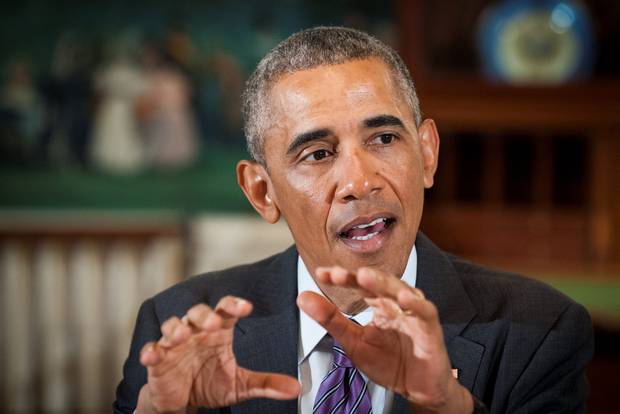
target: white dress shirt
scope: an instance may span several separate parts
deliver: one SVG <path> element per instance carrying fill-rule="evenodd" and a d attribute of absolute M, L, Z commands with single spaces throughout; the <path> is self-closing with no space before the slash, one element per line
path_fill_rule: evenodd
<path fill-rule="evenodd" d="M 302 414 L 311 414 L 315 398 L 321 383 L 331 367 L 332 359 L 332 341 L 325 329 L 303 312 L 300 311 L 300 336 L 298 354 L 298 378 L 301 384 L 301 392 L 298 402 L 298 412 Z M 372 403 L 373 414 L 386 414 L 390 412 L 393 400 L 393 393 L 381 386 L 368 381 L 368 388 Z M 323 295 L 319 288 L 307 269 L 300 255 L 298 261 L 298 294 L 304 291 L 311 291 Z M 409 257 L 404 273 L 401 279 L 414 288 L 416 283 L 417 261 L 417 254 L 414 246 Z M 366 325 L 372 321 L 373 315 L 373 308 L 368 308 L 354 316 L 344 315 L 353 319 L 361 325 Z M 366 376 L 362 373 L 364 379 L 368 380 Z"/>

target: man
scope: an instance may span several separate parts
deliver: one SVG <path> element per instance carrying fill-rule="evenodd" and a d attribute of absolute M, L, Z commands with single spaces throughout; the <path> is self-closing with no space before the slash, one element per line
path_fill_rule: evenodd
<path fill-rule="evenodd" d="M 534 281 L 485 269 L 443 252 L 418 232 L 425 188 L 432 187 L 440 140 L 433 120 L 423 120 L 408 71 L 396 53 L 365 33 L 343 28 L 315 28 L 295 34 L 273 49 L 259 64 L 244 93 L 244 111 L 249 149 L 255 161 L 240 161 L 237 166 L 238 182 L 252 205 L 271 224 L 285 218 L 295 240 L 295 247 L 261 262 L 192 278 L 146 301 L 140 310 L 130 353 L 117 394 L 116 413 L 193 413 L 197 408 L 212 413 L 371 412 L 375 413 L 566 412 L 583 412 L 587 390 L 583 372 L 593 348 L 590 318 L 583 308 L 552 289 Z"/>

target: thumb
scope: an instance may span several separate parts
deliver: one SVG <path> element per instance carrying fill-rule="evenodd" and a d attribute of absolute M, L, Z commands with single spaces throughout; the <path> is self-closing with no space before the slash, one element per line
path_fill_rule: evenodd
<path fill-rule="evenodd" d="M 239 375 L 241 379 L 242 385 L 239 395 L 239 401 L 256 398 L 266 398 L 278 400 L 283 400 L 294 399 L 299 395 L 301 387 L 297 379 L 287 375 L 274 373 L 250 371 L 246 369 L 240 368 Z"/>
<path fill-rule="evenodd" d="M 300 309 L 326 329 L 345 349 L 352 349 L 363 328 L 345 317 L 334 304 L 324 297 L 316 293 L 307 291 L 301 293 L 297 299 L 297 303 Z"/>

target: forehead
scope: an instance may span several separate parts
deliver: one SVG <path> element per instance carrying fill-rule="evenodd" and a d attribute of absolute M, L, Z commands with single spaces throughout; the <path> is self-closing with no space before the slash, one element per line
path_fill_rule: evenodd
<path fill-rule="evenodd" d="M 413 119 L 412 112 L 403 95 L 396 86 L 393 74 L 383 62 L 377 59 L 349 61 L 335 65 L 323 66 L 286 75 L 277 81 L 271 89 L 270 100 L 273 127 L 280 130 L 286 128 L 289 135 L 301 129 L 324 127 L 336 128 L 338 124 L 349 122 L 357 123 L 370 116 L 385 114 L 393 115 L 405 120 Z"/>

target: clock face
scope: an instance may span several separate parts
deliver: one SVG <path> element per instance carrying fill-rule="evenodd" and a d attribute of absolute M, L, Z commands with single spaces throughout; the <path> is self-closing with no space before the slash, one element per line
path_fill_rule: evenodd
<path fill-rule="evenodd" d="M 540 84 L 556 84 L 586 74 L 592 66 L 592 38 L 587 21 L 587 16 L 578 8 L 569 2 L 553 1 L 531 3 L 525 2 L 508 1 L 487 12 L 481 21 L 479 41 L 481 48 L 485 72 L 493 78 L 517 84 L 531 83 Z"/>
<path fill-rule="evenodd" d="M 554 83 L 567 78 L 577 63 L 579 52 L 578 40 L 571 30 L 559 31 L 553 30 L 549 23 L 548 14 L 539 12 L 533 12 L 518 16 L 505 24 L 503 30 L 499 32 L 498 47 L 499 59 L 507 77 L 516 83 L 534 82 L 539 83 Z"/>

